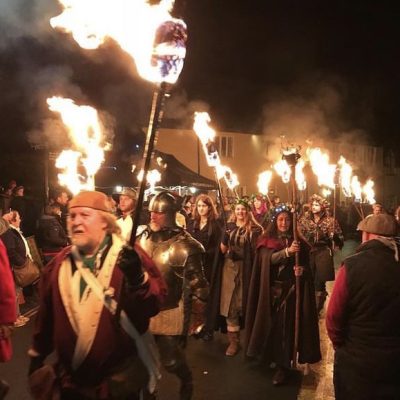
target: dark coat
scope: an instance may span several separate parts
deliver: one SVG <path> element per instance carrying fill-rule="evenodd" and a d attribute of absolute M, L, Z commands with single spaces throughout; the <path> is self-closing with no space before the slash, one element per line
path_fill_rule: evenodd
<path fill-rule="evenodd" d="M 269 361 L 273 361 L 282 366 L 290 367 L 293 356 L 295 309 L 295 280 L 293 270 L 294 262 L 293 258 L 288 259 L 287 267 L 286 278 L 282 278 L 282 294 L 278 299 L 274 296 L 273 287 L 273 273 L 271 265 L 271 256 L 274 251 L 284 248 L 270 241 L 260 246 L 257 251 L 249 287 L 246 315 L 245 334 L 245 346 L 246 354 L 252 357 L 261 356 Z M 309 269 L 305 268 L 300 279 L 300 291 L 301 307 L 298 353 L 298 359 L 300 363 L 314 363 L 320 361 L 321 357 L 319 342 L 319 332 L 312 275 Z"/>
<path fill-rule="evenodd" d="M 16 229 L 10 228 L 1 236 L 1 238 L 7 250 L 9 260 L 12 267 L 21 267 L 25 263 L 27 255 L 25 245 L 20 235 Z"/>
<path fill-rule="evenodd" d="M 207 308 L 207 317 L 206 328 L 209 330 L 219 330 L 226 331 L 226 326 L 225 319 L 220 314 L 221 288 L 224 262 L 226 257 L 231 257 L 230 253 L 224 255 L 220 252 L 214 254 L 215 255 L 211 280 L 210 287 L 210 293 Z M 242 248 L 243 260 L 243 271 L 242 282 L 243 286 L 242 297 L 242 318 L 241 325 L 244 326 L 247 297 L 254 257 L 257 239 L 261 232 L 256 227 L 252 233 L 252 240 L 245 240 L 243 250 Z M 237 228 L 235 223 L 228 223 L 226 235 L 228 239 L 234 236 L 234 234 Z"/>
<path fill-rule="evenodd" d="M 60 250 L 68 244 L 68 239 L 66 233 L 57 217 L 48 215 L 43 215 L 38 222 L 37 237 L 38 246 L 42 249 L 43 252 L 56 252 Z"/>
<path fill-rule="evenodd" d="M 222 229 L 220 225 L 217 221 L 209 221 L 201 230 L 198 221 L 194 220 L 190 220 L 187 230 L 192 236 L 202 244 L 205 250 L 203 266 L 205 275 L 209 283 L 211 282 L 212 273 L 214 262 L 216 255 L 220 250 L 220 245 L 222 237 Z"/>

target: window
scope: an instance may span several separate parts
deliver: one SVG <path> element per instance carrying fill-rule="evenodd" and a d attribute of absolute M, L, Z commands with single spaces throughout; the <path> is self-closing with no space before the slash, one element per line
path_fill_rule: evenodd
<path fill-rule="evenodd" d="M 216 145 L 218 149 L 219 155 L 222 157 L 229 158 L 233 158 L 233 137 L 229 136 L 217 136 L 216 139 Z"/>

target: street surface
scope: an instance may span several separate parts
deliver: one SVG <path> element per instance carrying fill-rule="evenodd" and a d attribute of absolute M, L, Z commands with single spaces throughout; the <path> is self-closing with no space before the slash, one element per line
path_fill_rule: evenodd
<path fill-rule="evenodd" d="M 188 340 L 187 355 L 194 374 L 195 390 L 193 400 L 218 400 L 222 399 L 237 400 L 251 399 L 256 400 L 333 400 L 332 372 L 333 360 L 333 351 L 325 332 L 325 322 L 323 316 L 320 321 L 321 346 L 323 359 L 320 363 L 311 366 L 311 372 L 302 378 L 302 372 L 293 371 L 287 385 L 280 387 L 275 387 L 270 383 L 273 372 L 268 366 L 260 365 L 253 361 L 245 360 L 242 352 L 235 357 L 229 358 L 224 355 L 226 344 L 226 336 L 218 333 L 212 342 L 205 342 L 191 338 Z M 9 382 L 11 388 L 7 400 L 26 400 L 31 399 L 27 390 L 27 372 L 29 360 L 26 354 L 31 338 L 34 315 L 26 326 L 15 329 L 13 338 L 14 356 L 10 363 L 0 364 L 0 377 Z M 164 371 L 159 390 L 159 400 L 173 400 L 178 399 L 179 384 L 175 378 Z M 337 267 L 343 258 L 354 251 L 357 244 L 355 241 L 346 241 L 344 250 L 335 253 L 335 263 Z M 33 311 L 34 303 L 25 305 L 25 312 Z M 333 282 L 328 286 L 328 292 L 332 290 Z"/>

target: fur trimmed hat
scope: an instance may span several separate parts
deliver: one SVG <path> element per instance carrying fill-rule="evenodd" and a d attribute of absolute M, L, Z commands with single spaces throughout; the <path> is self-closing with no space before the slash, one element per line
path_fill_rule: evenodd
<path fill-rule="evenodd" d="M 107 212 L 111 212 L 110 203 L 108 197 L 104 193 L 96 191 L 82 191 L 75 196 L 69 201 L 68 205 L 68 209 L 76 207 L 85 207 Z"/>

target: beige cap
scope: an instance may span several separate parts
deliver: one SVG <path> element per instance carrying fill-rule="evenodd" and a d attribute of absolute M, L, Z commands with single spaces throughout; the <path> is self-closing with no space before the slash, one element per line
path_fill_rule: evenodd
<path fill-rule="evenodd" d="M 82 191 L 75 196 L 69 201 L 68 205 L 68 209 L 76 207 L 86 207 L 98 210 L 107 212 L 111 212 L 109 199 L 104 193 L 96 191 Z"/>
<path fill-rule="evenodd" d="M 375 215 L 370 215 L 363 219 L 357 226 L 357 230 L 363 231 L 374 234 L 385 236 L 395 236 L 398 232 L 399 227 L 396 220 L 392 215 L 388 214 L 379 214 Z"/>

